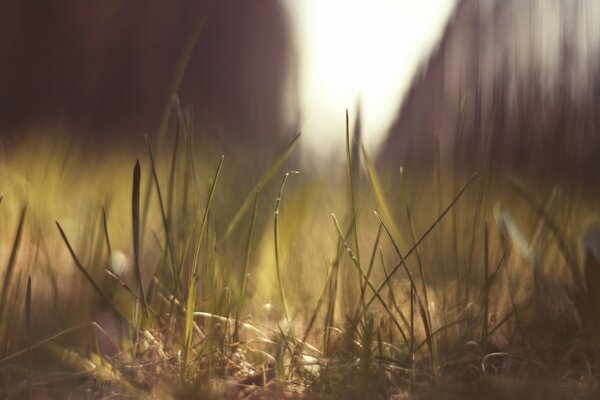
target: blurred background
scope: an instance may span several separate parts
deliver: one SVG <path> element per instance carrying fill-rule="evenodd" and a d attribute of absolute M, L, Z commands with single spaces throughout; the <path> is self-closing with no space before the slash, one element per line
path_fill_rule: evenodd
<path fill-rule="evenodd" d="M 287 142 L 296 131 L 304 131 L 303 148 L 321 158 L 344 148 L 344 109 L 349 109 L 353 122 L 360 104 L 363 140 L 372 153 L 380 151 L 380 165 L 429 165 L 433 160 L 438 139 L 441 160 L 476 163 L 474 155 L 488 152 L 492 163 L 500 168 L 555 168 L 589 172 L 597 166 L 600 86 L 599 80 L 600 4 L 593 0 L 436 0 L 316 1 L 267 0 L 181 1 L 176 3 L 108 0 L 82 3 L 74 0 L 30 2 L 8 0 L 0 4 L 0 127 L 3 143 L 13 143 L 23 136 L 56 128 L 109 147 L 140 142 L 146 132 L 153 136 L 170 97 L 169 90 L 180 55 L 196 21 L 203 15 L 209 17 L 195 47 L 178 94 L 182 105 L 191 108 L 199 137 L 226 152 L 252 144 L 268 152 L 272 145 Z"/>

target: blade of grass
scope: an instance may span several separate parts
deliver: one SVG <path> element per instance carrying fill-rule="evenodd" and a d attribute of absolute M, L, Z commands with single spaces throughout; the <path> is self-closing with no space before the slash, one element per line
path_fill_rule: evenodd
<path fill-rule="evenodd" d="M 352 153 L 351 152 L 351 148 L 349 128 L 349 118 L 348 111 L 346 108 L 346 165 L 347 187 L 350 203 L 350 218 L 357 218 L 356 202 L 353 178 L 354 178 L 354 165 L 357 161 L 350 156 L 354 153 L 357 154 L 356 148 L 357 144 L 353 145 Z M 352 235 L 355 249 L 356 260 L 360 263 L 359 241 L 358 234 L 357 223 L 355 223 Z M 360 273 L 357 280 L 362 283 Z"/>
<path fill-rule="evenodd" d="M 436 356 L 433 347 L 433 341 L 431 333 L 431 326 L 428 317 L 428 310 L 429 304 L 424 304 L 422 300 L 409 267 L 406 260 L 395 241 L 391 236 L 391 234 L 386 225 L 375 211 L 375 214 L 382 224 L 388 235 L 396 252 L 400 258 L 402 264 L 411 284 L 412 292 L 414 294 L 425 331 L 428 348 L 430 354 L 431 372 L 435 382 L 437 380 L 436 361 Z M 391 274 L 386 276 L 386 281 L 388 281 Z M 390 287 L 390 291 L 394 289 Z"/>
<path fill-rule="evenodd" d="M 437 202 L 437 211 L 438 215 L 442 212 L 443 202 L 442 173 L 441 168 L 442 163 L 441 156 L 440 131 L 436 130 L 434 135 L 435 141 L 434 175 L 434 184 L 437 194 L 436 198 Z M 444 253 L 445 249 L 444 240 L 444 221 L 440 221 L 438 228 L 435 233 L 435 240 L 437 245 L 438 261 L 443 274 L 445 275 L 446 265 Z M 461 283 L 460 275 L 460 271 L 457 267 L 457 280 L 459 287 Z M 419 261 L 420 257 L 417 248 L 416 253 L 417 260 Z M 414 242 L 414 233 L 411 232 Z"/>
<path fill-rule="evenodd" d="M 379 224 L 375 240 L 373 246 L 368 268 L 366 274 L 367 278 L 370 279 L 376 256 L 383 227 Z M 361 286 L 361 305 L 364 309 L 365 303 L 365 293 L 367 285 L 366 281 L 364 281 Z"/>
<path fill-rule="evenodd" d="M 482 349 L 485 353 L 487 346 L 488 319 L 489 309 L 489 283 L 488 285 L 489 277 L 489 242 L 488 223 L 486 219 L 484 229 L 484 289 L 484 298 L 483 317 L 482 315 L 483 321 L 482 331 L 481 346 Z"/>
<path fill-rule="evenodd" d="M 227 227 L 223 236 L 221 239 L 221 243 L 229 238 L 230 235 L 237 226 L 243 216 L 250 207 L 254 198 L 254 194 L 261 191 L 265 185 L 277 171 L 286 159 L 288 158 L 299 139 L 301 134 L 299 132 L 291 141 L 277 158 L 273 164 L 268 168 L 255 185 L 244 200 L 242 204 Z"/>
<path fill-rule="evenodd" d="M 208 19 L 208 14 L 202 13 L 197 19 L 187 39 L 179 58 L 172 77 L 160 122 L 157 133 L 157 144 L 159 149 L 162 149 L 164 140 L 167 130 L 170 117 L 172 113 L 172 109 L 187 69 L 191 55 L 201 33 Z M 144 197 L 143 223 L 144 222 L 143 230 L 145 230 L 145 224 L 150 202 L 149 201 L 152 189 L 152 185 L 150 185 L 150 178 L 149 176 Z"/>
<path fill-rule="evenodd" d="M 101 207 L 102 215 L 102 221 L 105 239 L 108 255 L 109 260 L 111 260 L 112 254 L 112 250 L 108 229 L 107 222 L 106 211 L 104 206 Z"/>
<path fill-rule="evenodd" d="M 102 289 L 101 287 L 86 269 L 79 260 L 72 247 L 63 229 L 57 220 L 55 221 L 56 225 L 67 248 L 77 268 L 109 307 L 118 314 L 126 321 L 131 324 L 121 311 L 118 310 L 108 296 Z"/>
<path fill-rule="evenodd" d="M 2 324 L 7 313 L 6 307 L 7 305 L 8 293 L 11 285 L 16 263 L 17 256 L 22 238 L 23 231 L 27 208 L 25 205 L 21 211 L 17 228 L 8 262 L 5 271 L 4 280 L 1 293 L 0 294 L 0 324 Z"/>
<path fill-rule="evenodd" d="M 234 344 L 239 341 L 238 331 L 241 312 L 245 301 L 247 284 L 248 278 L 247 273 L 250 261 L 250 257 L 252 245 L 258 207 L 259 194 L 257 191 L 255 197 L 252 216 L 249 229 L 246 250 L 243 270 L 241 286 L 235 318 L 235 324 L 233 338 Z"/>
<path fill-rule="evenodd" d="M 274 237 L 275 255 L 277 279 L 285 318 L 289 327 L 289 311 L 286 300 L 281 272 L 280 242 L 279 233 L 279 222 L 280 204 L 285 183 L 290 175 L 300 173 L 297 171 L 289 171 L 284 174 L 276 201 L 274 216 Z"/>
<path fill-rule="evenodd" d="M 545 209 L 543 204 L 541 204 L 530 195 L 519 182 L 514 179 L 508 178 L 507 181 L 519 195 L 523 197 L 538 214 L 539 216 L 545 220 L 549 228 L 555 235 L 558 245 L 576 284 L 581 293 L 585 293 L 585 286 L 583 276 L 578 266 L 576 259 L 571 253 L 561 230 L 552 217 Z"/>
<path fill-rule="evenodd" d="M 27 348 L 17 351 L 0 359 L 0 364 L 1 364 L 19 357 L 57 339 L 70 333 L 75 332 L 84 328 L 90 327 L 95 329 L 104 335 L 115 348 L 116 350 L 120 349 L 110 336 L 100 325 L 95 322 L 88 322 L 83 324 L 68 328 L 61 331 L 51 336 L 41 340 L 31 345 Z"/>
<path fill-rule="evenodd" d="M 408 322 L 405 317 L 396 300 L 396 296 L 394 294 L 394 290 L 389 290 L 390 300 L 393 307 L 396 311 L 403 319 L 403 321 L 409 330 L 410 336 L 410 343 L 409 347 L 411 356 L 411 360 L 414 359 L 414 312 L 413 308 L 414 298 L 414 292 L 411 286 L 411 302 L 409 320 Z M 389 276 L 388 269 L 387 269 L 382 249 L 379 247 L 379 252 L 382 269 L 386 278 Z"/>
<path fill-rule="evenodd" d="M 32 377 L 33 359 L 31 350 L 32 332 L 32 327 L 31 320 L 32 322 L 31 305 L 31 288 L 31 276 L 29 276 L 27 281 L 26 296 L 26 305 L 25 309 L 26 319 L 26 343 L 28 355 L 28 390 L 29 398 L 32 399 L 32 387 L 33 381 Z"/>
<path fill-rule="evenodd" d="M 400 179 L 401 195 L 403 198 L 405 206 L 407 218 L 411 234 L 411 238 L 413 245 L 417 243 L 416 232 L 412 217 L 411 207 L 409 203 L 405 179 L 404 170 L 401 166 L 400 171 Z M 419 246 L 415 246 L 415 253 L 420 276 L 422 283 L 422 291 L 425 303 L 425 304 L 429 304 L 429 297 L 421 258 L 419 250 Z M 431 316 L 429 310 L 429 306 L 426 309 L 426 314 L 429 325 L 431 326 Z M 443 263 L 440 264 L 444 280 L 445 282 L 445 268 Z M 441 256 L 441 238 L 438 243 L 440 243 L 439 251 Z M 441 211 L 441 194 L 439 200 L 440 203 L 439 208 Z M 441 192 L 441 187 L 439 189 Z"/>
<path fill-rule="evenodd" d="M 141 170 L 139 160 L 137 160 L 134 168 L 133 175 L 132 200 L 132 217 L 133 239 L 134 261 L 135 273 L 139 292 L 141 293 L 143 311 L 147 322 L 150 318 L 143 280 L 140 262 L 140 244 L 139 240 L 140 234 L 140 190 Z"/>
<path fill-rule="evenodd" d="M 355 219 L 353 219 L 342 241 L 338 234 L 338 243 L 335 257 L 331 265 L 328 278 L 324 287 L 325 291 L 321 294 L 327 294 L 327 304 L 323 334 L 323 354 L 329 354 L 329 346 L 331 329 L 335 320 L 335 308 L 337 297 L 337 289 L 339 269 L 341 259 L 344 253 L 344 243 L 346 242 L 354 228 Z M 316 319 L 317 314 L 322 303 L 319 301 L 305 333 L 305 338 L 307 338 L 311 327 Z"/>
<path fill-rule="evenodd" d="M 477 174 L 473 174 L 468 180 L 442 213 L 434 221 L 428 228 L 419 238 L 413 246 L 406 252 L 405 257 L 409 257 L 419 245 L 431 232 L 452 208 L 461 197 L 468 187 L 473 183 L 477 176 Z M 401 259 L 391 271 L 388 278 L 385 279 L 377 288 L 375 292 L 367 303 L 367 307 L 375 300 L 376 296 L 375 294 L 379 293 L 383 288 L 387 286 L 391 277 L 405 264 Z"/>
<path fill-rule="evenodd" d="M 362 269 L 352 250 L 345 241 L 344 243 L 346 250 L 350 257 L 353 264 L 361 277 L 361 285 L 363 281 L 375 292 L 376 288 L 375 287 Z M 390 317 L 392 321 L 401 334 L 407 346 L 409 346 L 409 341 L 403 329 L 387 303 L 385 301 L 377 292 L 375 295 L 380 302 L 386 312 Z M 332 213 L 332 218 L 340 239 L 343 235 L 336 217 Z M 359 312 L 352 322 L 350 326 L 357 326 L 357 324 L 364 312 Z M 400 316 L 404 324 L 408 327 L 410 325 L 401 311 Z"/>
<path fill-rule="evenodd" d="M 167 128 L 173 105 L 173 97 L 178 93 L 195 46 L 208 19 L 208 14 L 202 13 L 197 19 L 185 43 L 179 58 L 169 86 L 168 94 L 158 131 L 157 141 L 159 148 L 162 148 L 162 143 L 166 134 Z"/>
<path fill-rule="evenodd" d="M 192 345 L 194 320 L 193 319 L 196 300 L 196 289 L 198 282 L 198 263 L 203 236 L 205 231 L 208 219 L 208 215 L 211 207 L 214 191 L 220 175 L 224 160 L 224 156 L 221 156 L 210 190 L 197 239 L 190 275 L 187 297 L 185 316 L 185 329 L 184 333 L 185 343 L 183 354 L 182 373 L 182 379 L 186 379 L 187 375 L 187 368 Z"/>
<path fill-rule="evenodd" d="M 400 244 L 404 246 L 402 239 L 402 237 L 393 217 L 392 213 L 385 196 L 383 188 L 376 170 L 363 145 L 362 150 L 363 160 L 367 173 L 375 198 L 378 208 L 386 221 L 389 221 L 389 226 L 395 238 L 400 241 Z"/>
<path fill-rule="evenodd" d="M 155 161 L 150 140 L 146 134 L 146 142 L 150 158 L 152 175 L 153 177 L 157 193 L 166 242 L 166 247 L 170 257 L 174 288 L 174 295 L 180 295 L 179 281 L 178 276 L 178 271 L 176 271 L 176 265 L 172 231 L 171 232 L 169 221 L 166 212 L 155 163 Z M 171 182 L 174 179 L 171 175 Z M 173 156 L 175 159 L 175 154 Z"/>

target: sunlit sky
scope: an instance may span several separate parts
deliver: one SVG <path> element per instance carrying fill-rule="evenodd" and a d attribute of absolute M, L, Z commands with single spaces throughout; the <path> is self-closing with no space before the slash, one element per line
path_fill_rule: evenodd
<path fill-rule="evenodd" d="M 398 110 L 402 99 L 418 67 L 430 53 L 440 38 L 444 27 L 454 8 L 456 0 L 286 0 L 292 20 L 300 61 L 300 80 L 299 85 L 304 142 L 314 150 L 326 156 L 337 149 L 343 149 L 345 126 L 345 111 L 348 107 L 352 121 L 358 99 L 362 104 L 363 139 L 369 149 L 375 149 L 382 139 Z"/>

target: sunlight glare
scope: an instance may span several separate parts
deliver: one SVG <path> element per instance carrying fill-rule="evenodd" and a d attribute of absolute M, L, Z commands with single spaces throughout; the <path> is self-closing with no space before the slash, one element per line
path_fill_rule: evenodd
<path fill-rule="evenodd" d="M 403 95 L 408 88 L 417 68 L 438 41 L 455 4 L 455 0 L 306 0 L 296 2 L 289 0 L 288 5 L 296 33 L 300 59 L 300 86 L 302 129 L 306 142 L 311 149 L 325 155 L 342 148 L 344 137 L 344 114 L 347 107 L 352 120 L 358 100 L 362 106 L 363 139 L 369 149 L 374 149 L 379 144 L 398 110 Z"/>

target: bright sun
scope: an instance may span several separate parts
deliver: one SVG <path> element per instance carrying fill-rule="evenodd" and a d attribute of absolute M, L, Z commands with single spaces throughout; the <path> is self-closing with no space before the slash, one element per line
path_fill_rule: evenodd
<path fill-rule="evenodd" d="M 455 5 L 454 0 L 287 0 L 296 34 L 300 58 L 300 90 L 302 110 L 302 129 L 305 140 L 311 148 L 322 154 L 330 154 L 334 149 L 341 148 L 344 138 L 344 114 L 347 107 L 352 117 L 359 97 L 362 105 L 362 116 L 364 139 L 369 148 L 374 149 L 381 141 L 398 108 L 402 98 L 419 64 L 431 50 L 441 35 L 443 28 Z"/>

